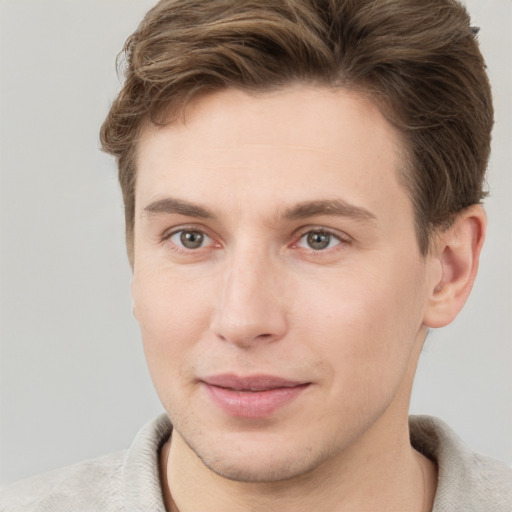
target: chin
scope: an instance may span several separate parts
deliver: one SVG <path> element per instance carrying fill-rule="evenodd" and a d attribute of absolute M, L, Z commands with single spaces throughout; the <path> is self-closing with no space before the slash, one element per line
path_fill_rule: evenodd
<path fill-rule="evenodd" d="M 204 464 L 212 471 L 218 475 L 226 479 L 238 482 L 255 483 L 271 483 L 293 479 L 310 472 L 318 465 L 312 461 L 300 460 L 276 460 L 274 456 L 269 460 L 247 461 L 247 462 L 228 460 L 218 460 L 210 461 L 208 458 L 200 457 Z"/>
<path fill-rule="evenodd" d="M 267 439 L 257 439 L 257 433 L 244 433 L 252 439 L 232 439 L 228 442 L 208 443 L 200 442 L 196 444 L 185 441 L 196 455 L 208 469 L 223 478 L 238 482 L 267 483 L 283 481 L 293 479 L 311 472 L 323 464 L 329 457 L 329 453 L 323 453 L 318 447 L 308 446 L 306 442 L 300 442 L 299 446 L 295 446 L 290 439 L 286 440 L 281 436 L 267 436 Z"/>

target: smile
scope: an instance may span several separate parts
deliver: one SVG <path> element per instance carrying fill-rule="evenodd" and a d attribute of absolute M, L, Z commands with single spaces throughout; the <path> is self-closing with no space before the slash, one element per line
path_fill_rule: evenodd
<path fill-rule="evenodd" d="M 261 375 L 246 377 L 239 377 L 232 375 L 220 375 L 207 378 L 201 381 L 212 401 L 226 413 L 231 416 L 249 418 L 264 418 L 289 403 L 301 394 L 311 384 L 310 382 L 292 381 L 272 376 Z"/>

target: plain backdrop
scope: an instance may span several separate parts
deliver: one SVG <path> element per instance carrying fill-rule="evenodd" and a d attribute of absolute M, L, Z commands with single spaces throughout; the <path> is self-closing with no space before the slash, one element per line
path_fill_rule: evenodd
<path fill-rule="evenodd" d="M 0 0 L 1 143 L 0 320 L 1 345 L 0 352 L 0 483 L 127 447 L 140 426 L 162 411 L 145 366 L 137 325 L 132 317 L 129 290 L 130 272 L 124 252 L 122 204 L 113 160 L 99 151 L 98 129 L 120 85 L 114 66 L 114 58 L 153 0 Z M 512 176 L 512 0 L 474 0 L 466 2 L 476 24 L 481 27 L 479 38 L 486 57 L 495 97 L 496 121 L 489 175 L 491 194 L 486 206 L 490 224 L 478 279 L 467 306 L 453 325 L 430 333 L 419 368 L 411 408 L 413 413 L 435 414 L 447 421 L 472 448 L 512 463 Z"/>

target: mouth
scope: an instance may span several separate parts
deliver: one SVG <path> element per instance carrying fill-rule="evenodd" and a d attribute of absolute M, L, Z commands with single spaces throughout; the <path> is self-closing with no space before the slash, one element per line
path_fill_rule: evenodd
<path fill-rule="evenodd" d="M 201 381 L 213 403 L 228 415 L 243 418 L 262 418 L 268 416 L 293 401 L 310 386 L 311 382 L 290 380 L 268 375 L 258 375 L 243 377 L 225 374 L 208 377 Z"/>

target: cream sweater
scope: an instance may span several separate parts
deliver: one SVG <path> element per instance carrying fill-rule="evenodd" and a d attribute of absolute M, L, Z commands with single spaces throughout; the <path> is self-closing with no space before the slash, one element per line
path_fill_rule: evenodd
<path fill-rule="evenodd" d="M 160 448 L 170 435 L 171 425 L 166 416 L 162 415 L 144 427 L 137 435 L 129 450 L 84 462 L 27 479 L 9 486 L 0 493 L 0 512 L 165 512 L 161 494 L 158 466 L 158 454 Z M 423 416 L 411 416 L 410 421 L 411 439 L 414 447 L 437 462 L 439 469 L 439 479 L 433 512 L 512 512 L 512 468 L 502 463 L 468 450 L 446 424 L 435 418 Z"/>

